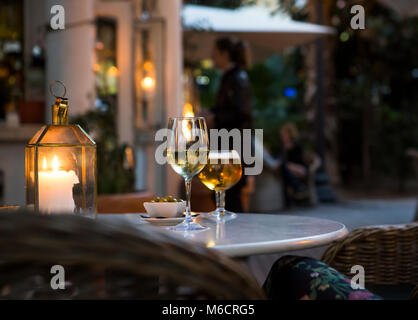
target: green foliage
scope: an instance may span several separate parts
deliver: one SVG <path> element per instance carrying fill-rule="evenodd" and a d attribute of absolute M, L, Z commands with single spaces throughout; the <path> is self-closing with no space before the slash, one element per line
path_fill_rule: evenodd
<path fill-rule="evenodd" d="M 366 132 L 362 131 L 362 123 L 366 118 L 369 124 L 366 137 L 370 142 L 370 157 L 373 172 L 378 175 L 397 177 L 401 183 L 412 174 L 411 161 L 405 155 L 405 150 L 412 147 L 418 148 L 418 114 L 417 110 L 418 96 L 418 76 L 416 75 L 418 66 L 418 18 L 414 17 L 402 19 L 393 12 L 375 1 L 363 1 L 366 11 L 366 31 L 355 31 L 350 29 L 350 20 L 352 16 L 347 8 L 354 4 L 358 4 L 358 1 L 348 1 L 346 8 L 334 8 L 334 15 L 339 34 L 346 32 L 346 41 L 337 38 L 337 44 L 335 57 L 337 102 L 339 107 L 340 131 L 340 145 L 343 149 L 342 160 L 346 167 L 354 167 L 361 162 L 362 153 L 361 146 L 365 138 Z"/>
<path fill-rule="evenodd" d="M 199 96 L 202 109 L 209 109 L 215 106 L 216 98 L 216 94 L 219 84 L 221 78 L 221 74 L 217 69 L 212 68 L 210 69 L 201 69 L 201 76 L 207 76 L 210 80 L 208 84 L 204 86 L 199 86 Z"/>
<path fill-rule="evenodd" d="M 255 127 L 264 129 L 264 143 L 273 153 L 277 153 L 280 148 L 280 139 L 278 139 L 279 129 L 284 122 L 291 121 L 295 122 L 300 127 L 304 127 L 305 123 L 302 117 L 302 113 L 304 89 L 304 78 L 302 72 L 299 71 L 301 67 L 301 58 L 297 51 L 293 53 L 272 56 L 272 57 L 254 65 L 248 72 L 251 83 L 253 94 L 253 112 L 255 123 Z M 208 85 L 200 86 L 200 100 L 202 108 L 212 108 L 215 104 L 216 93 L 221 75 L 218 71 L 211 69 L 201 69 L 201 75 L 209 77 L 210 81 Z M 294 89 L 297 94 L 293 97 L 289 97 L 285 95 L 285 90 L 290 88 Z"/>
<path fill-rule="evenodd" d="M 72 119 L 72 122 L 78 124 L 92 136 L 97 145 L 98 190 L 98 194 L 110 194 L 131 192 L 133 187 L 133 172 L 124 167 L 125 159 L 125 151 L 126 145 L 119 145 L 117 141 L 116 128 L 116 112 L 113 103 L 109 103 L 106 109 L 97 109 L 89 111 L 85 114 L 76 118 Z"/>
<path fill-rule="evenodd" d="M 264 138 L 265 144 L 274 154 L 279 151 L 281 142 L 278 138 L 280 126 L 285 122 L 290 121 L 295 123 L 302 128 L 305 124 L 302 117 L 302 113 L 304 89 L 304 80 L 302 74 L 297 71 L 300 57 L 297 53 L 273 56 L 261 63 L 255 64 L 249 71 L 249 75 L 253 89 L 254 99 L 254 116 L 256 128 L 260 128 L 264 129 Z M 285 92 L 290 89 L 295 89 L 295 96 L 286 96 Z"/>

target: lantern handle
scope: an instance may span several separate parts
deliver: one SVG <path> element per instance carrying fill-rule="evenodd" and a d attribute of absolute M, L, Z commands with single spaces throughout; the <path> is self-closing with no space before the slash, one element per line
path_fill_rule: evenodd
<path fill-rule="evenodd" d="M 63 82 L 62 82 L 58 80 L 55 80 L 51 82 L 49 86 L 49 90 L 52 96 L 56 97 L 54 98 L 59 98 L 64 99 L 66 94 L 66 87 Z M 55 84 L 57 83 L 61 84 L 61 85 L 64 89 L 64 93 L 62 97 L 60 96 L 58 96 L 54 94 L 52 89 L 54 85 Z"/>

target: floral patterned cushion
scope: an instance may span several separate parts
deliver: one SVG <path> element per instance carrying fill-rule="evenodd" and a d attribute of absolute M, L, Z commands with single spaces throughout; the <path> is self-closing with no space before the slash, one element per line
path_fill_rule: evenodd
<path fill-rule="evenodd" d="M 308 257 L 292 256 L 284 256 L 275 262 L 263 286 L 268 298 L 275 300 L 287 300 L 291 299 L 310 300 L 381 300 L 381 298 L 367 290 L 359 289 L 353 289 L 351 286 L 351 280 L 333 268 L 322 262 Z"/>

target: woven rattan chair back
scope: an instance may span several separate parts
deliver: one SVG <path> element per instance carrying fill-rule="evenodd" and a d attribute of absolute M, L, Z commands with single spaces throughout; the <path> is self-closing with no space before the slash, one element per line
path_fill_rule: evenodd
<path fill-rule="evenodd" d="M 122 298 L 141 299 L 261 299 L 265 297 L 255 280 L 239 265 L 225 256 L 203 246 L 145 225 L 137 228 L 124 224 L 111 224 L 72 215 L 63 215 L 43 216 L 28 213 L 17 212 L 0 214 L 0 299 L 118 299 Z M 65 289 L 52 290 L 51 285 L 55 274 L 50 274 L 53 265 L 62 265 L 65 271 Z"/>
<path fill-rule="evenodd" d="M 321 260 L 350 277 L 352 275 L 350 272 L 352 266 L 357 265 L 363 266 L 365 271 L 365 282 L 372 285 L 397 285 L 401 284 L 418 285 L 418 223 L 394 226 L 379 226 L 365 227 L 354 230 L 344 239 L 333 243 L 326 251 Z"/>

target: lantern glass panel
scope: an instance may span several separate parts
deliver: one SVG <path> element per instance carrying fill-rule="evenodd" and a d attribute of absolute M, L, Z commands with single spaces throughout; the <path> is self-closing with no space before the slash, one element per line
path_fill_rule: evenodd
<path fill-rule="evenodd" d="M 94 216 L 96 212 L 96 144 L 79 125 L 47 125 L 40 129 L 29 142 L 26 148 L 26 189 L 27 205 L 34 206 L 35 210 L 46 214 L 63 213 L 74 213 L 86 216 Z"/>

